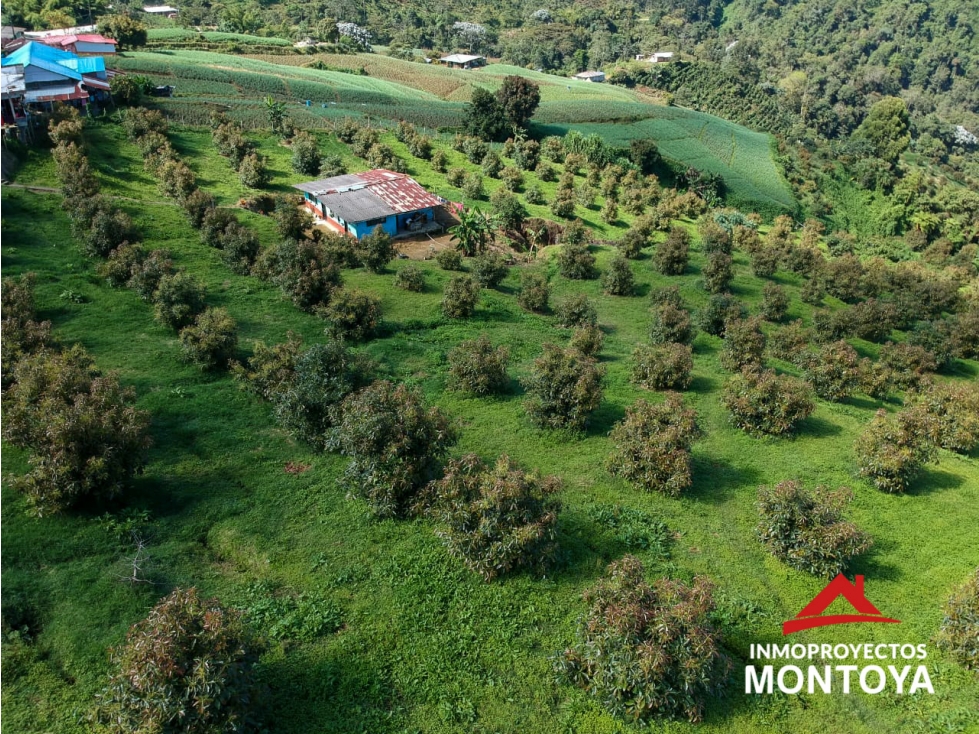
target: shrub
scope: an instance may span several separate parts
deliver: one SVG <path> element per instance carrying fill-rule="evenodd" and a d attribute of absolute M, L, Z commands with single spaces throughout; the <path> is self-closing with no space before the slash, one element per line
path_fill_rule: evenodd
<path fill-rule="evenodd" d="M 803 327 L 802 321 L 797 319 L 789 324 L 776 329 L 771 335 L 768 342 L 772 356 L 790 362 L 795 362 L 798 357 L 806 348 L 811 340 L 809 331 Z"/>
<path fill-rule="evenodd" d="M 567 328 L 573 328 L 581 326 L 592 326 L 597 325 L 597 311 L 585 295 L 580 293 L 567 298 L 558 308 L 558 319 L 561 326 Z"/>
<path fill-rule="evenodd" d="M 97 271 L 100 277 L 104 278 L 110 286 L 116 288 L 125 287 L 129 281 L 133 272 L 145 259 L 147 254 L 144 248 L 139 244 L 133 244 L 125 243 L 111 252 L 107 260 L 97 266 Z"/>
<path fill-rule="evenodd" d="M 633 353 L 632 381 L 644 388 L 654 390 L 687 390 L 692 382 L 692 373 L 693 363 L 691 346 L 678 343 L 665 343 L 657 346 L 639 345 Z"/>
<path fill-rule="evenodd" d="M 913 390 L 919 387 L 927 373 L 934 372 L 937 368 L 937 363 L 933 355 L 924 348 L 920 346 L 904 343 L 896 344 L 889 342 L 880 348 L 879 355 L 880 362 L 893 372 L 895 383 L 900 389 Z"/>
<path fill-rule="evenodd" d="M 239 612 L 222 607 L 216 599 L 203 600 L 194 588 L 176 590 L 157 604 L 145 619 L 130 628 L 123 646 L 111 651 L 112 674 L 107 689 L 99 696 L 98 719 L 113 733 L 147 732 L 152 731 L 187 732 L 247 731 L 255 726 L 253 709 L 262 690 L 255 675 L 259 652 L 257 642 L 244 623 Z"/>
<path fill-rule="evenodd" d="M 701 240 L 701 250 L 706 256 L 710 256 L 714 254 L 723 254 L 730 255 L 732 251 L 732 241 L 731 236 L 726 229 L 713 220 L 704 218 L 700 222 L 698 230 Z"/>
<path fill-rule="evenodd" d="M 34 290 L 37 276 L 33 273 L 28 273 L 16 279 L 4 278 L 0 290 L 0 298 L 2 317 L 2 326 L 0 332 L 2 363 L 1 374 L 5 390 L 13 380 L 13 371 L 16 364 L 23 356 L 37 352 L 52 343 L 51 322 L 37 322 Z"/>
<path fill-rule="evenodd" d="M 226 367 L 235 354 L 238 343 L 238 332 L 236 322 L 224 308 L 208 308 L 198 315 L 194 324 L 181 329 L 179 336 L 185 358 L 202 369 L 209 370 Z"/>
<path fill-rule="evenodd" d="M 335 338 L 357 340 L 364 340 L 373 335 L 379 325 L 381 314 L 380 299 L 368 293 L 354 289 L 339 288 L 333 292 L 328 305 L 320 312 L 330 323 L 326 331 Z"/>
<path fill-rule="evenodd" d="M 485 195 L 483 180 L 482 176 L 474 172 L 466 174 L 462 182 L 461 188 L 465 196 L 470 199 L 482 199 Z"/>
<path fill-rule="evenodd" d="M 789 298 L 787 292 L 784 287 L 768 281 L 763 288 L 763 300 L 761 306 L 761 314 L 766 321 L 775 322 L 779 322 L 784 318 L 787 312 L 789 304 Z"/>
<path fill-rule="evenodd" d="M 733 371 L 738 371 L 746 367 L 761 367 L 766 341 L 765 336 L 760 327 L 760 322 L 758 317 L 747 319 L 733 319 L 727 322 L 724 338 L 724 343 L 720 358 L 721 363 L 724 368 Z"/>
<path fill-rule="evenodd" d="M 923 411 L 906 410 L 889 417 L 886 411 L 880 410 L 857 439 L 855 447 L 860 475 L 866 477 L 877 489 L 890 493 L 903 493 L 923 465 L 935 457 L 936 422 Z"/>
<path fill-rule="evenodd" d="M 916 322 L 911 332 L 909 332 L 907 342 L 912 345 L 921 347 L 934 356 L 936 363 L 937 369 L 941 370 L 949 368 L 954 360 L 954 349 L 955 331 L 953 322 L 942 319 L 932 321 L 920 321 Z"/>
<path fill-rule="evenodd" d="M 245 388 L 266 400 L 273 401 L 278 394 L 289 386 L 294 378 L 296 361 L 302 352 L 302 338 L 289 330 L 286 342 L 268 347 L 263 341 L 254 342 L 253 356 L 248 359 L 246 366 L 236 362 L 231 366 L 232 375 Z"/>
<path fill-rule="evenodd" d="M 524 176 L 520 169 L 511 166 L 507 166 L 500 171 L 500 178 L 508 191 L 513 192 L 519 191 L 524 182 Z"/>
<path fill-rule="evenodd" d="M 733 276 L 733 261 L 730 255 L 720 252 L 709 254 L 702 271 L 705 289 L 710 293 L 720 293 L 728 290 Z"/>
<path fill-rule="evenodd" d="M 663 577 L 650 586 L 644 579 L 644 568 L 637 558 L 631 555 L 610 564 L 608 574 L 583 596 L 591 608 L 580 624 L 575 645 L 558 656 L 555 666 L 559 673 L 597 698 L 615 714 L 644 723 L 659 717 L 675 718 L 684 717 L 693 722 L 702 720 L 707 697 L 720 691 L 730 665 L 721 651 L 721 636 L 711 622 L 714 606 L 712 585 L 704 577 L 696 577 L 692 587 Z"/>
<path fill-rule="evenodd" d="M 222 258 L 231 271 L 240 275 L 248 275 L 260 251 L 260 246 L 257 234 L 252 230 L 235 222 L 226 228 L 221 238 Z"/>
<path fill-rule="evenodd" d="M 979 671 L 979 648 L 976 644 L 976 640 L 979 635 L 979 567 L 967 581 L 952 594 L 943 611 L 943 619 L 937 637 L 937 643 L 940 648 L 948 652 L 953 659 L 968 670 Z"/>
<path fill-rule="evenodd" d="M 472 315 L 479 300 L 481 288 L 479 283 L 472 275 L 459 275 L 453 277 L 445 286 L 442 303 L 442 313 L 449 318 L 466 318 Z"/>
<path fill-rule="evenodd" d="M 866 394 L 878 400 L 886 400 L 892 392 L 896 389 L 893 371 L 882 363 L 873 361 L 868 358 L 860 359 L 858 370 L 858 383 L 861 390 Z"/>
<path fill-rule="evenodd" d="M 16 446 L 30 450 L 30 472 L 12 479 L 11 487 L 25 495 L 33 512 L 39 516 L 54 514 L 76 507 L 84 501 L 110 499 L 121 493 L 133 475 L 141 470 L 148 445 L 148 414 L 133 407 L 135 392 L 130 388 L 122 388 L 116 374 L 101 375 L 90 357 L 81 347 L 77 346 L 61 353 L 42 352 L 23 356 L 16 367 L 16 380 L 4 396 L 3 438 Z"/>
<path fill-rule="evenodd" d="M 595 257 L 588 251 L 588 247 L 583 243 L 565 243 L 557 257 L 558 268 L 561 275 L 567 278 L 580 280 L 596 278 L 598 274 L 595 264 Z"/>
<path fill-rule="evenodd" d="M 769 278 L 774 275 L 778 267 L 779 261 L 779 252 L 769 245 L 758 245 L 755 249 L 751 250 L 749 255 L 752 272 L 756 277 Z"/>
<path fill-rule="evenodd" d="M 521 289 L 517 296 L 517 302 L 524 309 L 533 312 L 542 313 L 547 312 L 550 294 L 550 287 L 546 277 L 542 273 L 531 271 L 523 271 L 521 278 Z"/>
<path fill-rule="evenodd" d="M 958 313 L 954 318 L 953 352 L 957 357 L 965 359 L 979 359 L 979 307 L 974 307 Z"/>
<path fill-rule="evenodd" d="M 679 393 L 667 393 L 665 402 L 655 406 L 642 399 L 627 409 L 624 420 L 615 426 L 610 435 L 614 450 L 607 461 L 607 468 L 613 475 L 620 476 L 647 492 L 655 491 L 675 497 L 692 484 L 690 461 L 690 445 L 701 433 L 693 410 L 685 407 Z"/>
<path fill-rule="evenodd" d="M 461 188 L 466 178 L 467 172 L 465 168 L 460 167 L 456 167 L 448 170 L 446 178 L 449 184 L 454 187 Z"/>
<path fill-rule="evenodd" d="M 471 270 L 473 275 L 483 288 L 494 288 L 504 279 L 508 271 L 508 267 L 504 259 L 498 253 L 485 253 L 473 259 L 471 263 Z"/>
<path fill-rule="evenodd" d="M 537 205 L 541 205 L 545 203 L 546 199 L 542 189 L 537 183 L 533 183 L 525 192 L 524 197 L 528 204 Z"/>
<path fill-rule="evenodd" d="M 404 290 L 412 292 L 423 292 L 425 288 L 425 273 L 421 268 L 412 264 L 404 266 L 398 270 L 393 281 L 395 286 Z"/>
<path fill-rule="evenodd" d="M 194 320 L 205 308 L 205 291 L 203 286 L 196 278 L 185 272 L 179 271 L 172 274 L 163 275 L 160 279 L 157 288 L 153 294 L 154 316 L 159 323 L 175 331 L 191 324 Z"/>
<path fill-rule="evenodd" d="M 604 343 L 605 338 L 603 333 L 597 325 L 587 325 L 574 328 L 569 344 L 569 347 L 578 351 L 585 356 L 594 357 L 599 353 Z"/>
<path fill-rule="evenodd" d="M 186 197 L 183 202 L 184 209 L 190 223 L 195 229 L 200 229 L 203 224 L 205 215 L 210 211 L 214 210 L 216 205 L 213 196 L 207 192 L 201 189 L 196 189 Z"/>
<path fill-rule="evenodd" d="M 509 349 L 505 346 L 494 348 L 485 332 L 476 339 L 463 341 L 448 353 L 449 371 L 449 384 L 452 388 L 480 396 L 503 392 L 506 388 L 508 383 L 507 367 L 509 362 Z"/>
<path fill-rule="evenodd" d="M 427 487 L 425 500 L 429 514 L 444 525 L 437 533 L 445 542 L 451 554 L 462 559 L 468 568 L 488 581 L 521 567 L 544 568 L 557 552 L 557 515 L 561 504 L 553 497 L 561 485 L 558 477 L 544 477 L 523 470 L 506 455 L 500 457 L 493 468 L 486 466 L 476 455 L 470 454 L 447 464 L 444 477 Z"/>
<path fill-rule="evenodd" d="M 143 258 L 134 260 L 132 265 L 131 274 L 127 285 L 137 293 L 143 300 L 151 301 L 163 277 L 171 275 L 175 272 L 169 251 L 158 249 L 150 252 Z"/>
<path fill-rule="evenodd" d="M 603 274 L 601 280 L 603 289 L 608 295 L 625 296 L 633 295 L 635 287 L 634 276 L 628 261 L 625 257 L 620 254 L 612 258 L 607 269 Z"/>
<path fill-rule="evenodd" d="M 716 294 L 711 296 L 707 303 L 698 315 L 698 324 L 706 333 L 723 338 L 728 322 L 745 318 L 747 312 L 742 303 L 729 294 Z"/>
<path fill-rule="evenodd" d="M 664 275 L 681 275 L 686 269 L 689 257 L 690 236 L 686 230 L 678 226 L 673 226 L 670 231 L 665 241 L 659 244 L 656 248 L 653 259 L 654 266 L 658 272 Z"/>
<path fill-rule="evenodd" d="M 223 235 L 229 225 L 238 223 L 237 217 L 234 212 L 228 209 L 213 208 L 205 211 L 201 218 L 200 233 L 201 241 L 211 247 L 219 248 L 223 247 Z"/>
<path fill-rule="evenodd" d="M 499 188 L 491 197 L 491 202 L 493 206 L 493 222 L 503 231 L 521 232 L 528 212 L 519 199 L 504 188 Z"/>
<path fill-rule="evenodd" d="M 860 381 L 860 367 L 858 353 L 846 341 L 838 341 L 823 346 L 816 354 L 807 354 L 799 361 L 806 379 L 819 397 L 833 401 L 840 401 L 850 396 L 858 386 Z"/>
<path fill-rule="evenodd" d="M 942 383 L 933 386 L 919 396 L 914 404 L 914 410 L 923 411 L 936 422 L 937 442 L 942 448 L 964 454 L 970 453 L 979 443 L 979 390 L 975 385 Z"/>
<path fill-rule="evenodd" d="M 561 196 L 560 193 L 551 201 L 550 210 L 552 214 L 563 219 L 569 219 L 574 216 L 575 210 L 575 203 L 573 199 L 566 196 Z"/>
<path fill-rule="evenodd" d="M 441 269 L 449 271 L 462 271 L 462 256 L 457 250 L 451 249 L 447 249 L 438 252 L 435 258 L 437 263 Z"/>
<path fill-rule="evenodd" d="M 183 202 L 191 193 L 197 189 L 196 178 L 193 172 L 186 164 L 181 161 L 170 159 L 163 162 L 157 170 L 157 175 L 159 179 L 159 188 L 163 194 L 179 202 Z"/>
<path fill-rule="evenodd" d="M 332 292 L 341 285 L 341 277 L 337 266 L 323 244 L 309 240 L 286 240 L 265 251 L 256 267 L 257 272 L 270 278 L 302 310 L 309 312 L 329 302 Z"/>
<path fill-rule="evenodd" d="M 896 314 L 892 305 L 872 298 L 835 313 L 842 323 L 839 329 L 852 332 L 854 336 L 871 341 L 880 342 L 888 338 L 896 323 Z"/>
<path fill-rule="evenodd" d="M 852 499 L 851 491 L 843 487 L 833 492 L 821 486 L 814 491 L 806 491 L 800 482 L 789 480 L 778 483 L 774 488 L 762 487 L 759 493 L 758 507 L 760 522 L 757 529 L 761 540 L 775 557 L 794 568 L 826 578 L 831 578 L 844 571 L 850 559 L 867 551 L 872 545 L 871 538 L 854 525 L 842 519 L 843 511 Z"/>
<path fill-rule="evenodd" d="M 340 405 L 346 397 L 369 382 L 370 365 L 364 359 L 352 354 L 342 342 L 334 339 L 312 346 L 301 354 L 297 354 L 298 342 L 291 338 L 289 343 L 263 352 L 269 359 L 261 364 L 265 392 L 273 400 L 276 420 L 286 429 L 301 440 L 320 450 L 327 445 L 329 431 L 340 421 Z"/>
<path fill-rule="evenodd" d="M 815 408 L 808 386 L 802 381 L 792 377 L 778 374 L 771 370 L 746 370 L 731 378 L 726 384 L 722 397 L 722 404 L 730 411 L 734 425 L 752 435 L 783 435 L 794 429 L 798 423 L 808 417 Z"/>
<path fill-rule="evenodd" d="M 301 174 L 315 176 L 320 173 L 321 158 L 315 138 L 306 132 L 301 132 L 293 138 L 291 164 L 294 171 Z"/>
<path fill-rule="evenodd" d="M 434 171 L 441 173 L 445 173 L 447 169 L 448 157 L 444 150 L 438 147 L 433 153 L 431 159 L 431 164 Z"/>
<path fill-rule="evenodd" d="M 575 219 L 566 225 L 561 232 L 560 237 L 560 243 L 566 245 L 571 244 L 575 245 L 585 243 L 587 239 L 587 232 L 581 220 Z"/>
<path fill-rule="evenodd" d="M 358 258 L 369 271 L 376 273 L 383 273 L 388 263 L 397 255 L 391 236 L 383 230 L 381 226 L 376 226 L 372 232 L 359 240 L 356 246 L 356 253 Z"/>
<path fill-rule="evenodd" d="M 351 459 L 345 474 L 347 482 L 367 503 L 371 513 L 378 517 L 390 517 L 403 515 L 424 485 L 433 478 L 449 448 L 455 441 L 455 433 L 446 416 L 437 408 L 426 409 L 418 392 L 403 385 L 396 386 L 386 381 L 379 381 L 345 398 L 341 408 L 341 420 L 332 432 L 329 446 Z"/>
<path fill-rule="evenodd" d="M 276 230 L 280 237 L 299 240 L 305 237 L 307 231 L 313 227 L 313 218 L 311 214 L 305 207 L 297 205 L 295 197 L 281 195 L 276 197 L 274 210 L 272 215 L 276 225 Z"/>
<path fill-rule="evenodd" d="M 589 414 L 598 408 L 601 402 L 604 371 L 590 358 L 573 349 L 564 350 L 552 344 L 544 344 L 544 354 L 535 360 L 531 373 L 523 382 L 529 396 L 525 406 L 531 421 L 540 427 L 578 429 L 584 429 Z"/>
<path fill-rule="evenodd" d="M 642 249 L 648 245 L 647 235 L 641 231 L 634 225 L 623 236 L 619 241 L 615 243 L 619 251 L 624 258 L 631 259 L 638 259 L 641 255 Z"/>
<path fill-rule="evenodd" d="M 652 320 L 650 331 L 650 339 L 653 344 L 663 344 L 674 343 L 687 344 L 691 343 L 695 335 L 695 331 L 692 326 L 689 313 L 684 309 L 672 303 L 666 302 L 651 308 Z"/>

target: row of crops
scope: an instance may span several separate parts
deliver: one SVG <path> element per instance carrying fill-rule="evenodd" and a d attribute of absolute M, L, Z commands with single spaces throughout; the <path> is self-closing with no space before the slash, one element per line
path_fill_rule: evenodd
<path fill-rule="evenodd" d="M 156 28 L 147 30 L 147 39 L 150 43 L 159 42 L 186 42 L 203 41 L 211 43 L 235 43 L 241 45 L 257 45 L 291 47 L 293 43 L 287 39 L 275 37 L 266 37 L 226 32 L 207 31 L 199 32 L 181 28 Z"/>

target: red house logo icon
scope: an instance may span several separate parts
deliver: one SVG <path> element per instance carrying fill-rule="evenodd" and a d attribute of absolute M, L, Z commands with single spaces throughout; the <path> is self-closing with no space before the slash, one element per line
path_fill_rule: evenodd
<path fill-rule="evenodd" d="M 864 622 L 885 623 L 900 623 L 896 619 L 885 617 L 864 595 L 864 576 L 857 575 L 853 584 L 841 573 L 836 576 L 819 594 L 792 619 L 783 623 L 783 636 L 811 628 L 831 625 Z M 859 614 L 822 615 L 832 602 L 841 595 L 852 605 Z"/>

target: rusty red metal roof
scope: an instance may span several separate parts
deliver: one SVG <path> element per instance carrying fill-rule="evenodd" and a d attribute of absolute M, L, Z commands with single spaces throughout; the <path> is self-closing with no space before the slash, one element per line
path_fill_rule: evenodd
<path fill-rule="evenodd" d="M 440 200 L 407 175 L 384 169 L 376 169 L 355 175 L 368 183 L 369 189 L 380 198 L 397 213 L 402 213 L 441 205 Z"/>
<path fill-rule="evenodd" d="M 357 222 L 390 215 L 416 211 L 441 205 L 443 200 L 429 192 L 406 174 L 383 169 L 375 169 L 361 173 L 350 174 L 293 185 L 297 189 L 310 193 L 331 209 L 348 221 Z"/>

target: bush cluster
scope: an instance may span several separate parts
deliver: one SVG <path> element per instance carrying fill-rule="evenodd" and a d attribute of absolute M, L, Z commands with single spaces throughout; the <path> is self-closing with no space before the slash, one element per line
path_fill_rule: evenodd
<path fill-rule="evenodd" d="M 528 415 L 533 423 L 541 427 L 580 430 L 585 427 L 589 414 L 598 408 L 601 402 L 604 372 L 594 360 L 573 349 L 564 350 L 554 344 L 544 344 L 544 354 L 534 361 L 531 373 L 523 382 L 529 396 L 525 404 Z"/>
<path fill-rule="evenodd" d="M 893 416 L 888 415 L 885 410 L 880 410 L 857 439 L 855 447 L 860 475 L 865 477 L 879 490 L 890 493 L 904 493 L 923 465 L 936 457 L 937 422 L 924 411 L 906 409 Z"/>
<path fill-rule="evenodd" d="M 483 288 L 495 288 L 506 276 L 508 269 L 506 262 L 500 254 L 494 253 L 484 253 L 471 260 L 471 272 Z"/>
<path fill-rule="evenodd" d="M 435 258 L 438 265 L 441 269 L 449 271 L 462 271 L 462 256 L 457 250 L 451 249 L 446 249 L 438 252 Z"/>
<path fill-rule="evenodd" d="M 675 225 L 669 232 L 665 241 L 657 245 L 653 258 L 654 266 L 658 272 L 664 275 L 681 275 L 686 269 L 689 257 L 690 236 L 686 229 Z"/>
<path fill-rule="evenodd" d="M 979 633 L 979 567 L 967 581 L 952 594 L 944 608 L 943 617 L 937 637 L 938 646 L 949 653 L 959 664 L 971 671 L 979 671 L 979 647 L 975 644 Z"/>
<path fill-rule="evenodd" d="M 687 390 L 692 382 L 692 373 L 693 363 L 691 346 L 677 343 L 666 343 L 652 346 L 640 345 L 633 352 L 632 381 L 642 387 L 653 390 Z"/>
<path fill-rule="evenodd" d="M 563 246 L 557 257 L 558 268 L 561 275 L 566 278 L 580 280 L 596 278 L 598 274 L 595 257 L 589 251 L 586 244 L 579 242 L 566 242 Z"/>
<path fill-rule="evenodd" d="M 733 377 L 725 384 L 721 403 L 730 411 L 734 425 L 753 435 L 782 435 L 791 431 L 814 411 L 815 405 L 805 382 L 786 375 L 779 375 L 771 370 L 754 370 L 748 369 Z"/>
<path fill-rule="evenodd" d="M 531 271 L 523 271 L 521 278 L 521 289 L 517 295 L 517 302 L 523 309 L 537 313 L 543 313 L 548 310 L 550 293 L 550 286 L 545 275 L 539 272 Z"/>
<path fill-rule="evenodd" d="M 459 275 L 452 278 L 445 286 L 442 303 L 442 313 L 449 318 L 466 318 L 472 315 L 479 300 L 481 288 L 479 283 L 472 275 Z"/>
<path fill-rule="evenodd" d="M 449 368 L 449 385 L 453 388 L 479 396 L 503 392 L 506 388 L 509 381 L 507 370 L 510 355 L 507 346 L 494 347 L 484 332 L 477 339 L 464 341 L 450 351 L 448 356 Z"/>
<path fill-rule="evenodd" d="M 402 267 L 398 270 L 394 279 L 394 286 L 410 292 L 423 292 L 425 288 L 425 275 L 423 270 L 416 265 L 410 264 Z"/>
<path fill-rule="evenodd" d="M 758 505 L 760 521 L 757 529 L 761 540 L 775 557 L 794 568 L 826 578 L 831 578 L 844 571 L 850 559 L 867 551 L 872 545 L 871 539 L 854 525 L 842 519 L 843 511 L 852 499 L 852 493 L 844 487 L 832 492 L 824 487 L 817 487 L 815 491 L 807 491 L 799 481 L 786 480 L 772 488 L 762 487 L 759 492 Z"/>
<path fill-rule="evenodd" d="M 614 449 L 606 464 L 611 474 L 620 476 L 646 491 L 656 491 L 674 497 L 692 485 L 690 447 L 701 434 L 694 411 L 685 407 L 680 394 L 670 392 L 663 403 L 655 405 L 641 399 L 627 410 L 624 420 L 615 426 L 610 435 Z"/>
<path fill-rule="evenodd" d="M 796 359 L 803 370 L 805 378 L 819 397 L 832 401 L 840 401 L 852 395 L 860 384 L 860 361 L 857 352 L 846 342 L 841 340 L 823 346 L 815 353 L 804 353 Z"/>
<path fill-rule="evenodd" d="M 585 295 L 580 293 L 572 296 L 560 304 L 558 308 L 558 321 L 561 326 L 567 328 L 574 328 L 582 326 L 592 326 L 597 325 L 598 319 L 597 310 Z"/>
<path fill-rule="evenodd" d="M 428 513 L 443 525 L 437 534 L 444 540 L 451 554 L 461 559 L 468 568 L 488 581 L 522 567 L 544 569 L 556 554 L 559 503 L 553 496 L 560 487 L 560 480 L 554 476 L 545 477 L 523 470 L 507 456 L 501 456 L 491 468 L 475 455 L 470 454 L 447 464 L 443 478 L 429 485 L 423 498 Z"/>
<path fill-rule="evenodd" d="M 666 344 L 673 343 L 688 344 L 692 342 L 696 332 L 691 321 L 690 314 L 681 306 L 671 302 L 656 304 L 651 310 L 652 320 L 650 331 L 650 339 L 653 344 Z"/>
<path fill-rule="evenodd" d="M 373 335 L 379 326 L 381 315 L 380 299 L 368 293 L 355 289 L 340 288 L 333 292 L 328 305 L 319 312 L 329 323 L 327 333 L 336 338 L 358 341 L 367 339 Z"/>
<path fill-rule="evenodd" d="M 556 670 L 599 700 L 615 714 L 644 723 L 658 717 L 685 718 L 692 722 L 701 721 L 708 698 L 720 691 L 730 665 L 723 653 L 721 636 L 711 620 L 715 608 L 712 583 L 702 577 L 695 578 L 692 586 L 664 578 L 651 585 L 645 581 L 643 564 L 633 555 L 610 564 L 607 575 L 583 595 L 590 609 L 581 622 L 574 645 L 557 657 Z"/>
<path fill-rule="evenodd" d="M 621 296 L 632 296 L 635 289 L 635 279 L 628 261 L 621 253 L 610 261 L 607 270 L 602 274 L 601 281 L 604 292 L 610 295 Z"/>
<path fill-rule="evenodd" d="M 183 328 L 178 335 L 185 358 L 202 369 L 207 370 L 225 368 L 234 357 L 238 343 L 238 331 L 236 322 L 224 308 L 207 308 L 198 315 L 193 325 Z"/>
<path fill-rule="evenodd" d="M 720 356 L 720 360 L 723 367 L 731 371 L 738 371 L 747 367 L 761 367 L 766 343 L 766 338 L 760 327 L 760 320 L 755 317 L 747 319 L 732 319 L 728 321 L 725 329 L 723 349 Z"/>
<path fill-rule="evenodd" d="M 573 330 L 571 338 L 569 342 L 569 347 L 578 351 L 582 354 L 589 357 L 596 357 L 604 345 L 605 337 L 601 329 L 596 325 L 585 325 L 577 327 Z"/>

